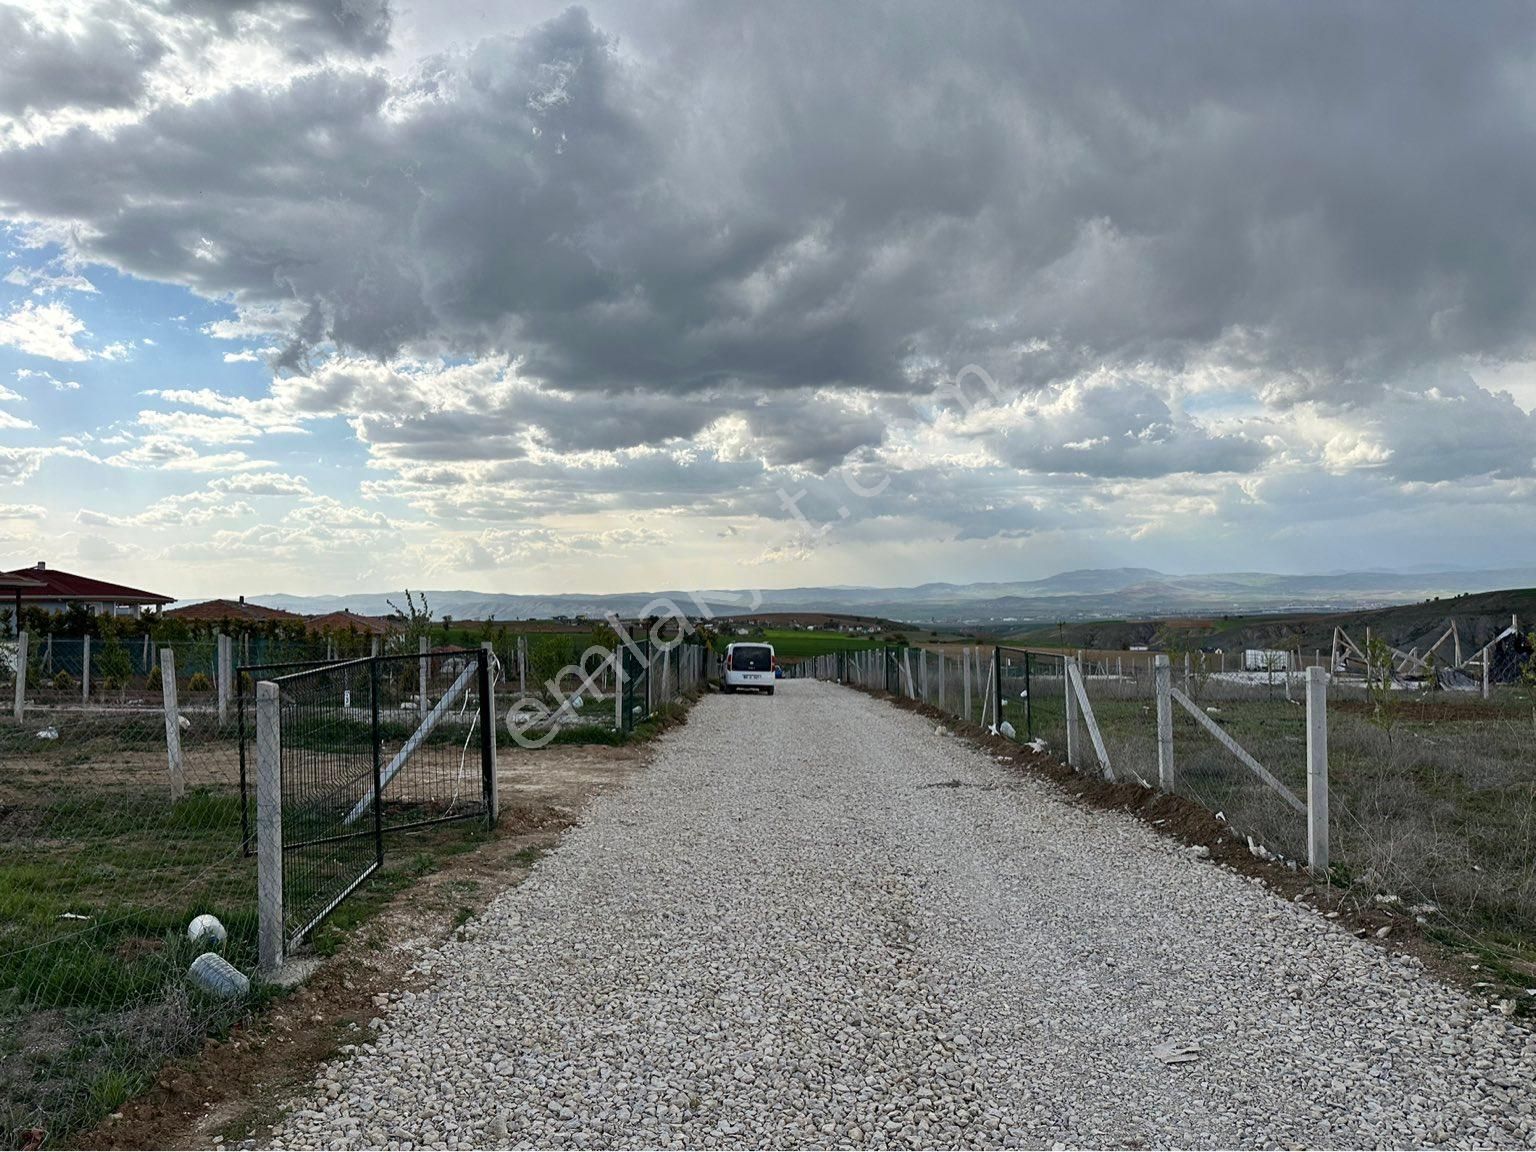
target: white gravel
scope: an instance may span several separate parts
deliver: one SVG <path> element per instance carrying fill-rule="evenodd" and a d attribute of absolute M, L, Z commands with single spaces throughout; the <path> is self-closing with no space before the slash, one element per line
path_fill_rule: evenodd
<path fill-rule="evenodd" d="M 1536 1038 L 1424 973 L 1416 963 L 1357 940 L 1317 914 L 1185 853 L 1133 820 L 1070 807 L 1049 785 L 1019 779 L 925 720 L 837 686 L 786 680 L 775 697 L 710 697 L 662 744 L 655 764 L 623 790 L 601 798 L 524 885 L 500 895 L 464 939 L 431 954 L 426 991 L 390 1003 L 377 1039 L 322 1070 L 311 1096 L 287 1113 L 274 1147 L 941 1146 L 1532 1146 L 1533 1112 Z M 1200 1045 L 1193 1061 L 1167 1066 L 1153 1051 L 1164 1044 Z"/>

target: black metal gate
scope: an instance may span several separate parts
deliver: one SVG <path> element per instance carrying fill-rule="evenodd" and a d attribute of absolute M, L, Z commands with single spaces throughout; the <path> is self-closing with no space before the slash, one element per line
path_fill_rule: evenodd
<path fill-rule="evenodd" d="M 492 656 L 483 650 L 409 654 L 331 663 L 270 676 L 273 667 L 241 669 L 242 815 L 278 796 L 281 820 L 281 926 L 285 951 L 298 945 L 384 863 L 386 835 L 446 821 L 495 817 L 495 728 Z M 277 689 L 276 740 L 268 742 L 249 720 L 247 674 L 272 680 Z M 277 749 L 276 782 L 262 782 L 255 807 L 246 799 L 247 781 L 273 766 L 257 764 L 257 744 Z M 245 819 L 242 824 L 249 844 L 251 825 L 267 826 L 265 820 Z"/>
<path fill-rule="evenodd" d="M 1026 740 L 1041 737 L 1054 747 L 1065 747 L 1065 660 L 1061 654 L 1000 647 L 994 653 L 995 724 L 1009 723 L 1017 739 Z"/>

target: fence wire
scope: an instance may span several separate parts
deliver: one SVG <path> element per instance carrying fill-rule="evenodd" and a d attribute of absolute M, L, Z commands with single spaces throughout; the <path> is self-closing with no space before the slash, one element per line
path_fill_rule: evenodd
<path fill-rule="evenodd" d="M 42 1130 L 50 1145 L 97 1122 L 149 1083 L 159 1066 L 241 1015 L 252 1001 L 208 992 L 188 976 L 192 963 L 205 951 L 217 952 L 244 974 L 256 971 L 258 918 L 255 847 L 255 684 L 331 659 L 369 657 L 376 643 L 370 635 L 318 638 L 232 637 L 227 685 L 221 684 L 217 638 L 151 639 L 147 659 L 143 638 L 70 637 L 29 633 L 24 661 L 16 637 L 0 637 L 0 1146 L 21 1146 Z M 426 822 L 475 817 L 484 812 L 478 684 L 450 691 L 479 653 L 449 647 L 422 654 L 401 637 L 381 637 L 377 693 L 379 755 L 386 768 L 444 694 L 454 696 L 439 724 L 384 789 L 379 814 L 384 835 Z M 315 841 L 337 834 L 338 806 L 360 798 L 373 767 L 370 682 L 354 669 L 315 676 L 310 688 L 325 718 L 304 728 L 290 751 L 290 780 L 302 782 L 289 836 Z M 590 633 L 497 632 L 494 692 L 500 718 L 524 692 L 556 705 L 583 690 L 575 668 L 602 669 Z M 322 911 L 340 879 L 377 856 L 366 827 L 313 861 L 289 860 L 292 933 Z M 695 694 L 713 670 L 712 656 L 691 640 L 655 660 L 645 715 Z M 584 698 L 562 740 L 615 739 L 612 670 L 599 670 Z M 189 924 L 206 913 L 222 922 L 224 941 L 188 939 Z M 164 647 L 174 651 L 176 709 L 169 711 L 160 664 Z M 501 748 L 513 741 L 504 721 L 494 734 Z"/>
<path fill-rule="evenodd" d="M 4 718 L 0 722 L 0 1145 L 20 1147 L 44 1131 L 50 1141 L 101 1118 L 146 1084 L 161 1062 L 241 1013 L 244 1001 L 210 995 L 187 977 L 190 964 L 204 951 L 216 951 L 245 972 L 255 967 L 255 866 L 242 852 L 235 724 L 219 725 L 216 712 L 190 709 L 173 721 L 181 753 L 181 795 L 175 799 L 164 712 L 129 700 L 119 704 L 33 704 L 16 720 L 12 681 L 6 685 Z M 202 913 L 216 915 L 228 935 L 223 944 L 188 939 L 189 922 Z"/>

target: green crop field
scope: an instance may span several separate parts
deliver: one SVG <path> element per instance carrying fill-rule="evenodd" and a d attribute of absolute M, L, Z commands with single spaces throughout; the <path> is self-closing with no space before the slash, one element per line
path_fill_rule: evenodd
<path fill-rule="evenodd" d="M 861 650 L 879 646 L 881 642 L 879 637 L 849 635 L 831 632 L 816 632 L 786 629 L 765 629 L 754 631 L 747 636 L 724 636 L 723 643 L 759 641 L 771 644 L 780 660 L 787 661 L 813 657 L 833 652 Z"/>

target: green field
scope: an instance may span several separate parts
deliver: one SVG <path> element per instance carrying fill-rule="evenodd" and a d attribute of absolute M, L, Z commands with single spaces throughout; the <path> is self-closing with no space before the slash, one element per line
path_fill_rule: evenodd
<path fill-rule="evenodd" d="M 754 631 L 747 636 L 724 636 L 721 644 L 738 642 L 759 641 L 771 644 L 781 662 L 810 658 L 832 652 L 862 650 L 881 646 L 880 636 L 859 636 L 830 632 L 783 629 L 763 629 Z"/>

